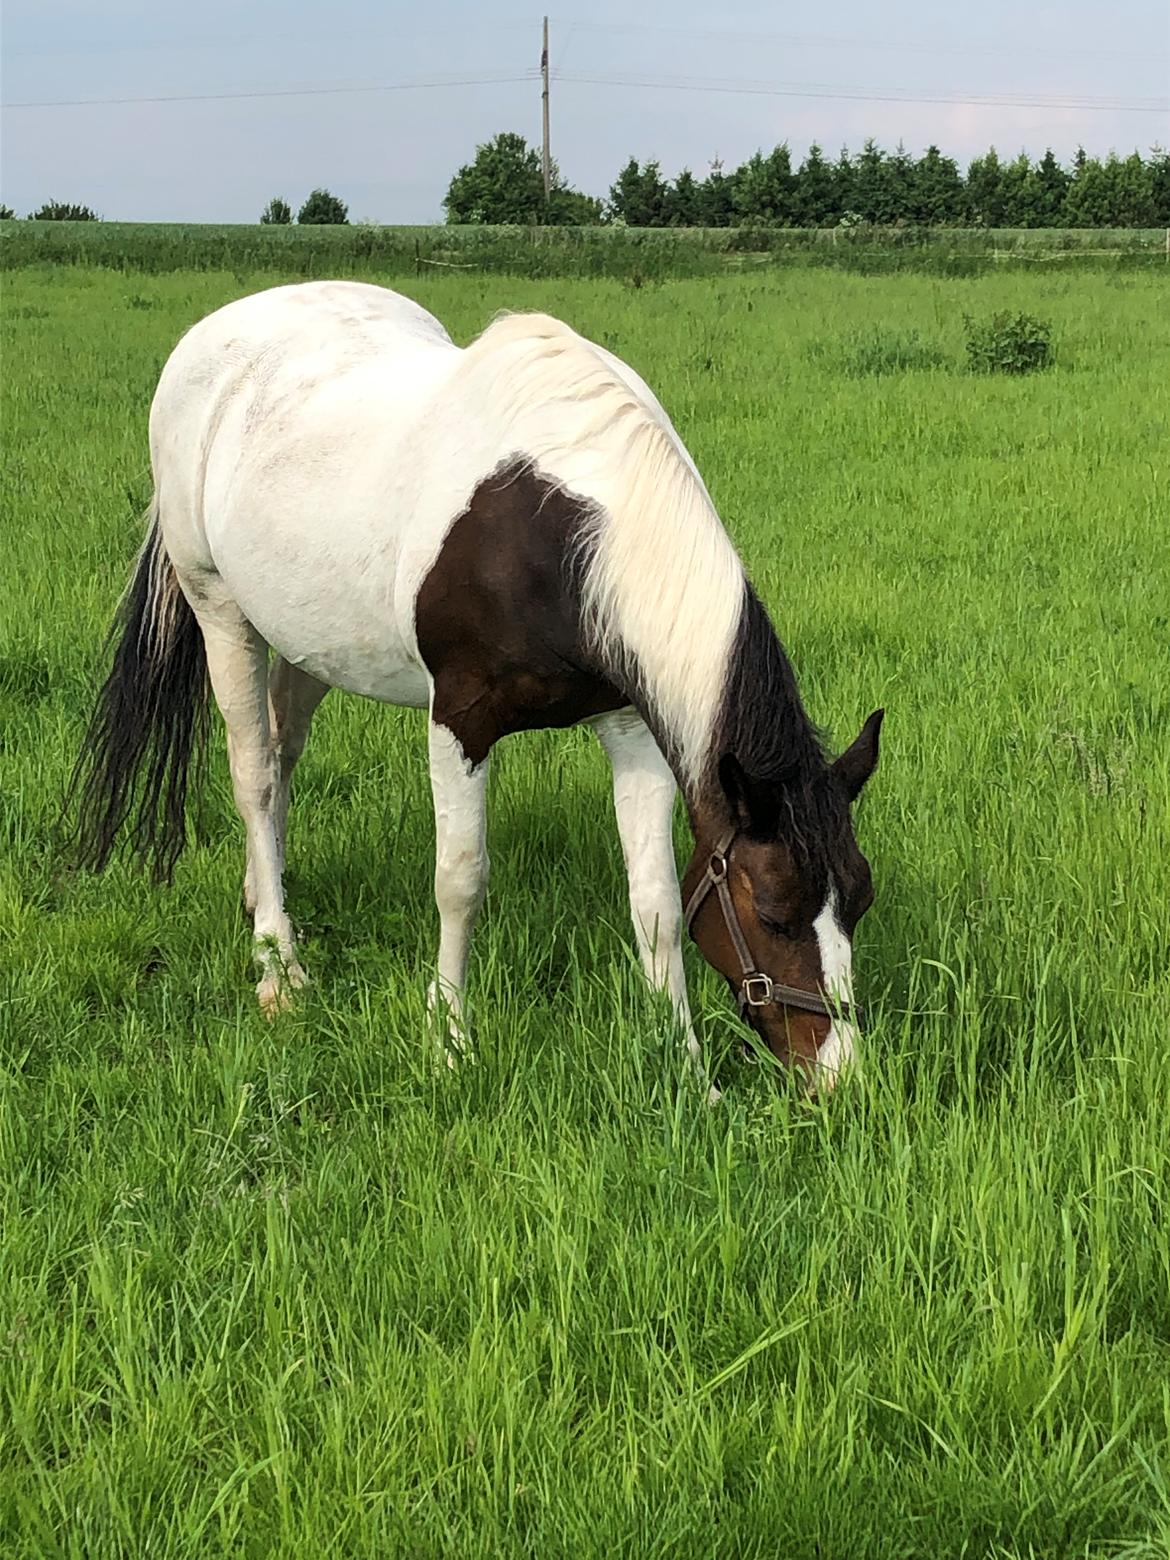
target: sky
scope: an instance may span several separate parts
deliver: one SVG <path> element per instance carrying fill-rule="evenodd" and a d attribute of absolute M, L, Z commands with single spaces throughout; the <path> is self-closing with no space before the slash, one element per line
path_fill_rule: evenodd
<path fill-rule="evenodd" d="M 438 220 L 448 179 L 481 142 L 504 129 L 540 142 L 540 12 L 463 0 L 407 5 L 371 0 L 261 0 L 243 7 L 237 0 L 5 0 L 0 63 L 0 198 L 23 215 L 46 199 L 83 202 L 110 220 L 249 222 L 275 194 L 297 206 L 313 186 L 324 185 L 348 201 L 351 220 L 411 223 Z M 998 0 L 963 6 L 930 0 L 838 0 L 836 7 L 733 2 L 725 9 L 687 0 L 630 5 L 600 0 L 550 14 L 552 151 L 570 184 L 603 196 L 629 155 L 657 159 L 671 177 L 684 165 L 701 174 L 715 157 L 729 167 L 784 140 L 798 157 L 816 140 L 831 155 L 868 137 L 919 153 L 932 141 L 964 163 L 993 143 L 1003 156 L 1052 148 L 1066 161 L 1079 145 L 1098 155 L 1170 144 L 1170 2 L 1162 0 L 1065 0 L 1059 4 Z"/>

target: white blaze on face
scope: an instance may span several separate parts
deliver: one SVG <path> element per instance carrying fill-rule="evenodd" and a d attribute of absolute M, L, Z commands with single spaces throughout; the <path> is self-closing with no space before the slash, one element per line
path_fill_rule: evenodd
<path fill-rule="evenodd" d="M 813 923 L 820 954 L 823 990 L 831 1003 L 852 1003 L 851 943 L 838 921 L 835 891 L 831 890 L 826 904 Z M 854 1057 L 858 1037 L 857 1026 L 852 1022 L 835 1018 L 825 1039 L 818 1050 L 816 1062 L 816 1082 L 821 1088 L 831 1089 Z"/>

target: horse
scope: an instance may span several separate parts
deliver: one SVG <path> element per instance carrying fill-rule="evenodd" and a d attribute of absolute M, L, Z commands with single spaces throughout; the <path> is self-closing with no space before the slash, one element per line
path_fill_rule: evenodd
<path fill-rule="evenodd" d="M 372 284 L 327 281 L 277 287 L 230 303 L 191 327 L 163 367 L 149 415 L 153 491 L 143 544 L 111 636 L 115 650 L 72 776 L 78 865 L 101 871 L 125 827 L 135 855 L 168 881 L 185 842 L 188 777 L 199 770 L 209 734 L 208 684 L 224 721 L 234 798 L 246 834 L 245 907 L 252 918 L 259 1004 L 271 1015 L 306 981 L 282 890 L 291 779 L 322 697 L 332 688 L 427 711 L 439 943 L 427 1001 L 458 1055 L 470 1044 L 463 997 L 472 933 L 486 891 L 485 797 L 490 751 L 507 734 L 590 723 L 612 764 L 614 803 L 640 960 L 651 986 L 667 993 L 691 1058 L 703 1076 L 682 961 L 682 926 L 731 991 L 766 1051 L 795 1068 L 811 1089 L 832 1087 L 853 1056 L 859 1035 L 851 981 L 851 936 L 873 898 L 871 873 L 854 837 L 850 808 L 877 765 L 881 709 L 834 762 L 803 707 L 792 667 L 690 456 L 654 393 L 620 358 L 543 313 L 501 315 L 467 348 L 458 348 L 438 320 L 409 298 Z M 673 802 L 681 789 L 695 844 L 680 887 L 672 840 Z"/>

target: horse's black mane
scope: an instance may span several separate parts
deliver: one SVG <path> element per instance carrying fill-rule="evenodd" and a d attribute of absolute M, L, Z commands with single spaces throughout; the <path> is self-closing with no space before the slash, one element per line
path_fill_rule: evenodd
<path fill-rule="evenodd" d="M 817 861 L 832 870 L 847 836 L 848 803 L 839 784 L 833 780 L 823 738 L 803 707 L 792 666 L 753 587 L 746 585 L 744 608 L 729 663 L 723 705 L 713 756 L 715 762 L 730 752 L 755 785 L 764 789 L 774 800 L 778 817 L 777 834 L 800 859 Z"/>

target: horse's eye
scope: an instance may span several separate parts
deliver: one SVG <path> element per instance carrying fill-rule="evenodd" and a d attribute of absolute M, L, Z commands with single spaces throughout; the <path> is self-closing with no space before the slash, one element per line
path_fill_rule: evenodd
<path fill-rule="evenodd" d="M 761 924 L 766 931 L 775 936 L 790 940 L 795 937 L 795 930 L 790 923 L 785 922 L 764 914 L 760 914 Z"/>

